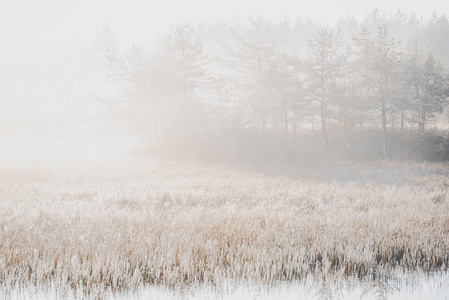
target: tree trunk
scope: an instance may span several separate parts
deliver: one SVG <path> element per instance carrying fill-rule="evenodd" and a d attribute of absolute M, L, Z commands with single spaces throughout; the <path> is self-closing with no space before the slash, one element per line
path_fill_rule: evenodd
<path fill-rule="evenodd" d="M 326 149 L 328 146 L 328 138 L 326 114 L 325 104 L 322 101 L 320 110 L 322 133 L 323 137 L 323 141 L 325 145 Z"/>
<path fill-rule="evenodd" d="M 293 109 L 293 121 L 292 119 L 293 123 L 293 136 L 295 139 L 297 135 L 297 131 L 296 116 L 295 109 Z"/>
<path fill-rule="evenodd" d="M 419 132 L 420 133 L 424 133 L 425 129 L 426 116 L 426 112 L 425 111 L 421 111 L 420 115 Z"/>
<path fill-rule="evenodd" d="M 382 121 L 383 139 L 383 156 L 386 157 L 387 153 L 387 114 L 385 102 L 386 101 L 382 101 Z"/>
<path fill-rule="evenodd" d="M 139 130 L 138 134 L 141 146 L 141 147 L 145 149 L 146 147 L 145 141 L 140 130 Z"/>
<path fill-rule="evenodd" d="M 328 148 L 328 137 L 326 119 L 327 119 L 327 115 L 325 99 L 325 80 L 324 73 L 322 73 L 321 76 L 321 96 L 320 107 L 321 123 L 323 139 L 324 144 L 326 149 Z M 322 71 L 324 68 L 322 62 L 321 69 Z"/>
<path fill-rule="evenodd" d="M 286 106 L 284 103 L 284 122 L 285 136 L 288 137 L 288 111 Z"/>
<path fill-rule="evenodd" d="M 403 110 L 402 108 L 401 117 L 401 131 L 402 133 L 404 129 L 405 113 L 404 108 Z"/>

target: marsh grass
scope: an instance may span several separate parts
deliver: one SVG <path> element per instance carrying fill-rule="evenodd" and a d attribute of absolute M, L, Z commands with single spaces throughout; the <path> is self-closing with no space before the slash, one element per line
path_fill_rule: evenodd
<path fill-rule="evenodd" d="M 335 163 L 317 168 L 292 166 L 270 173 L 268 168 L 253 168 L 249 166 L 233 169 L 227 167 L 186 164 L 128 162 L 114 165 L 84 165 L 60 167 L 6 167 L 0 173 L 0 289 L 5 294 L 19 287 L 33 286 L 93 296 L 137 290 L 143 286 L 157 286 L 177 290 L 206 284 L 219 289 L 226 280 L 238 283 L 250 282 L 266 286 L 299 280 L 312 274 L 316 278 L 356 278 L 362 281 L 388 280 L 400 273 L 445 271 L 449 261 L 449 233 L 448 164 L 384 162 L 380 163 Z"/>

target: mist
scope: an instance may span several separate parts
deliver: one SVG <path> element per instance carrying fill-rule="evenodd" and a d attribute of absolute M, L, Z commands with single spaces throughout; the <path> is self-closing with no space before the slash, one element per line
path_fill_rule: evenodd
<path fill-rule="evenodd" d="M 258 1 L 151 1 L 5 1 L 0 1 L 0 269 L 0 297 L 15 299 L 137 299 L 227 299 L 300 297 L 310 299 L 426 297 L 439 300 L 447 295 L 449 250 L 449 4 L 434 0 L 414 3 L 383 1 L 316 1 L 312 3 L 284 0 L 271 4 Z"/>
<path fill-rule="evenodd" d="M 310 90 L 304 63 L 311 52 L 310 40 L 317 36 L 318 29 L 326 28 L 341 32 L 339 55 L 343 55 L 344 47 L 351 47 L 352 55 L 345 58 L 357 60 L 355 52 L 361 50 L 353 43 L 366 25 L 375 33 L 375 22 L 384 19 L 388 22 L 390 37 L 401 44 L 397 50 L 405 55 L 407 44 L 416 41 L 424 56 L 431 50 L 444 66 L 449 47 L 443 38 L 448 31 L 447 19 L 443 11 L 421 7 L 415 11 L 410 7 L 396 7 L 381 3 L 376 4 L 380 9 L 353 4 L 352 9 L 338 9 L 333 14 L 321 12 L 316 6 L 298 12 L 270 6 L 233 3 L 215 6 L 204 3 L 182 4 L 182 9 L 172 11 L 169 5 L 157 8 L 135 1 L 125 5 L 118 2 L 58 2 L 46 1 L 39 4 L 7 1 L 2 3 L 2 35 L 4 42 L 0 53 L 1 105 L 1 141 L 2 157 L 26 159 L 57 158 L 104 157 L 166 146 L 170 141 L 176 149 L 176 143 L 201 137 L 202 142 L 212 143 L 213 136 L 223 134 L 230 138 L 227 144 L 238 143 L 239 135 L 267 133 L 275 140 L 283 130 L 288 137 L 317 134 L 320 129 L 319 110 L 309 107 L 317 105 Z M 242 66 L 244 59 L 248 62 L 255 30 L 258 30 L 265 47 L 260 68 L 283 68 L 277 76 L 287 76 L 277 93 L 264 73 L 270 70 L 257 70 L 260 74 L 248 76 L 254 66 Z M 181 28 L 189 36 L 177 36 L 179 40 L 188 39 L 197 43 L 199 53 L 189 62 L 166 58 L 182 48 L 166 50 L 167 39 Z M 161 72 L 177 63 L 196 64 L 200 75 L 183 74 L 190 85 L 181 93 L 193 103 L 180 109 L 179 99 L 179 68 L 174 67 L 172 75 Z M 329 100 L 328 129 L 340 138 L 340 133 L 354 128 L 342 128 L 341 107 L 335 108 L 336 103 Z M 161 132 L 155 133 L 154 114 L 166 117 L 164 122 L 188 129 L 188 133 L 173 128 L 162 137 Z M 113 68 L 122 68 L 123 76 L 139 76 L 124 65 L 133 64 L 149 74 L 126 81 L 114 72 Z M 274 93 L 271 100 L 262 100 L 256 105 L 254 90 L 263 88 L 269 93 Z M 407 113 L 406 127 L 418 126 L 413 112 Z M 368 120 L 365 128 L 370 130 L 379 125 Z M 145 56 L 139 65 L 134 50 Z M 140 93 L 139 97 L 148 99 L 147 103 L 139 102 L 135 95 Z M 139 80 L 147 81 L 146 86 L 138 86 Z M 445 124 L 443 115 L 438 121 L 441 126 Z M 368 105 L 365 109 L 369 115 L 373 111 Z M 371 18 L 377 13 L 377 21 Z M 143 124 L 132 124 L 132 120 Z"/>

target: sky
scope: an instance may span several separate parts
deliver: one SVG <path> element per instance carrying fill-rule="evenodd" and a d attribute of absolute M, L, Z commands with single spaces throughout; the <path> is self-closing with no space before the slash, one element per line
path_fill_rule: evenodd
<path fill-rule="evenodd" d="M 361 21 L 367 12 L 375 8 L 388 14 L 401 11 L 407 14 L 414 12 L 418 17 L 428 18 L 433 12 L 449 14 L 449 1 L 438 0 L 414 1 L 370 0 L 366 1 L 350 0 L 315 0 L 311 1 L 297 0 L 258 1 L 229 0 L 225 1 L 205 0 L 168 0 L 162 1 L 126 0 L 0 0 L 0 135 L 17 129 L 26 132 L 37 127 L 37 120 L 45 132 L 49 128 L 60 127 L 59 136 L 64 136 L 64 131 L 77 125 L 78 115 L 92 111 L 92 96 L 105 78 L 102 72 L 92 73 L 86 63 L 80 64 L 79 58 L 83 51 L 93 44 L 94 40 L 107 24 L 112 30 L 121 49 L 126 49 L 134 43 L 145 45 L 151 49 L 165 34 L 169 30 L 169 26 L 187 19 L 194 23 L 206 20 L 226 19 L 224 20 L 246 19 L 249 15 L 265 17 L 273 21 L 288 20 L 294 22 L 299 18 L 303 20 L 311 19 L 324 25 L 330 25 L 336 22 L 340 17 L 350 15 Z"/>
<path fill-rule="evenodd" d="M 40 1 L 8 0 L 0 0 L 0 35 L 7 46 L 0 50 L 0 55 L 14 55 L 23 46 L 32 41 L 35 47 L 42 47 L 55 40 L 67 40 L 76 37 L 82 39 L 91 39 L 107 22 L 122 42 L 127 44 L 138 41 L 146 44 L 157 38 L 161 31 L 166 29 L 170 23 L 175 23 L 184 19 L 189 19 L 194 22 L 205 19 L 245 17 L 251 14 L 264 16 L 273 20 L 280 20 L 285 19 L 294 20 L 298 18 L 315 20 L 325 24 L 332 24 L 342 16 L 351 15 L 361 20 L 368 9 L 378 8 L 385 13 L 392 13 L 400 10 L 408 14 L 414 12 L 419 16 L 427 17 L 434 11 L 441 13 L 449 13 L 449 1 L 441 0 L 414 1 L 370 0 L 365 1 L 353 0 L 316 0 L 312 1 L 296 0 L 259 1 L 255 0 L 229 0 L 225 1 L 205 0 L 172 0 L 158 1 L 130 0 L 126 1 L 110 0 L 44 0 Z"/>

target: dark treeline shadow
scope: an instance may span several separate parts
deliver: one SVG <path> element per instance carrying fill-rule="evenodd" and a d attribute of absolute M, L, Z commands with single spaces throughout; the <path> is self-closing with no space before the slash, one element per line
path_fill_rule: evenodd
<path fill-rule="evenodd" d="M 175 138 L 159 145 L 136 151 L 136 155 L 142 157 L 150 157 L 173 162 L 197 162 L 205 165 L 230 167 L 245 171 L 252 171 L 275 176 L 286 176 L 292 178 L 301 178 L 325 180 L 354 181 L 367 181 L 381 178 L 375 169 L 379 167 L 379 173 L 386 168 L 398 169 L 398 175 L 405 178 L 409 175 L 401 172 L 409 172 L 414 168 L 420 170 L 420 164 L 445 162 L 449 160 L 449 135 L 439 132 L 428 132 L 424 134 L 420 134 L 415 131 L 394 132 L 390 136 L 388 157 L 384 157 L 381 149 L 376 147 L 382 140 L 382 135 L 376 130 L 357 131 L 351 134 L 332 134 L 328 147 L 324 147 L 320 133 L 297 136 L 296 138 L 273 134 L 267 134 L 246 130 L 223 130 L 198 133 L 193 136 Z M 386 184 L 390 178 L 384 178 Z M 358 166 L 365 166 L 361 170 Z"/>

